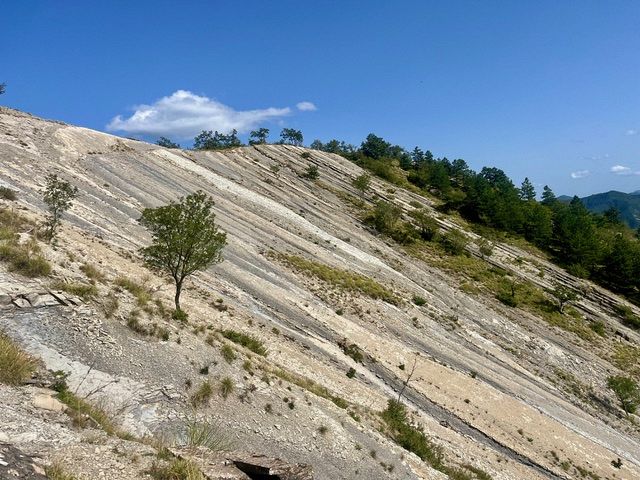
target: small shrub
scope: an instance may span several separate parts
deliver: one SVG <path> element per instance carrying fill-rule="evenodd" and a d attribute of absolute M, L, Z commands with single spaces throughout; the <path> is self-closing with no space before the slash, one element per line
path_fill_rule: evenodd
<path fill-rule="evenodd" d="M 595 321 L 591 323 L 590 322 L 589 326 L 594 332 L 603 337 L 606 336 L 606 330 L 604 322 L 600 321 Z"/>
<path fill-rule="evenodd" d="M 64 466 L 57 462 L 55 462 L 50 465 L 45 467 L 45 474 L 49 480 L 76 480 L 76 477 L 68 472 Z"/>
<path fill-rule="evenodd" d="M 198 408 L 208 403 L 211 398 L 213 394 L 213 388 L 210 382 L 208 380 L 202 383 L 201 383 L 197 390 L 191 395 L 190 399 L 191 403 L 194 408 Z"/>
<path fill-rule="evenodd" d="M 237 358 L 234 348 L 227 344 L 225 344 L 221 347 L 220 352 L 225 361 L 230 364 Z"/>
<path fill-rule="evenodd" d="M 349 378 L 354 378 L 356 374 L 356 370 L 352 367 L 347 371 L 346 376 Z"/>
<path fill-rule="evenodd" d="M 390 429 L 393 440 L 405 449 L 414 453 L 433 467 L 439 470 L 444 470 L 442 449 L 429 440 L 425 433 L 412 426 L 407 419 L 406 407 L 401 403 L 394 400 L 389 400 L 387 408 L 382 413 L 382 418 Z"/>
<path fill-rule="evenodd" d="M 235 388 L 235 384 L 232 378 L 228 377 L 226 377 L 221 380 L 220 385 L 220 392 L 221 396 L 225 399 L 233 392 Z"/>
<path fill-rule="evenodd" d="M 632 309 L 628 306 L 624 305 L 618 305 L 615 309 L 617 314 L 622 318 L 624 324 L 634 329 L 640 329 L 640 317 L 634 314 Z"/>
<path fill-rule="evenodd" d="M 327 434 L 329 430 L 327 426 L 323 425 L 322 424 L 319 428 L 318 426 L 318 432 L 323 436 Z"/>
<path fill-rule="evenodd" d="M 1 186 L 0 187 L 0 199 L 8 200 L 9 201 L 13 201 L 17 200 L 17 192 L 7 187 Z"/>
<path fill-rule="evenodd" d="M 180 309 L 175 309 L 172 311 L 171 318 L 174 320 L 184 323 L 186 323 L 188 319 L 188 314 L 184 311 Z"/>
<path fill-rule="evenodd" d="M 267 356 L 267 351 L 262 341 L 250 335 L 244 334 L 244 333 L 228 329 L 221 332 L 223 336 L 229 340 L 242 346 L 259 355 L 263 356 Z"/>
<path fill-rule="evenodd" d="M 312 158 L 310 153 L 305 151 L 300 154 L 301 158 L 306 159 Z"/>
<path fill-rule="evenodd" d="M 265 412 L 269 414 L 273 413 L 273 407 L 271 403 L 267 403 L 264 408 Z"/>
<path fill-rule="evenodd" d="M 119 301 L 112 290 L 106 297 L 102 305 L 103 310 L 107 319 L 109 319 L 113 317 L 117 311 L 119 307 Z"/>
<path fill-rule="evenodd" d="M 460 255 L 464 253 L 466 247 L 469 242 L 469 240 L 467 236 L 458 230 L 454 229 L 444 234 L 440 237 L 440 243 L 446 252 L 452 255 Z"/>
<path fill-rule="evenodd" d="M 624 411 L 628 414 L 634 413 L 636 411 L 638 403 L 640 403 L 640 391 L 636 382 L 631 377 L 617 376 L 608 377 L 607 383 L 608 387 L 615 393 Z"/>
<path fill-rule="evenodd" d="M 364 355 L 358 345 L 351 343 L 350 345 L 345 339 L 341 342 L 341 346 L 344 353 L 358 363 L 362 363 L 364 359 Z"/>
<path fill-rule="evenodd" d="M 316 165 L 309 165 L 306 170 L 302 177 L 309 180 L 317 180 L 320 176 L 318 168 Z"/>
<path fill-rule="evenodd" d="M 199 371 L 200 374 L 203 375 L 208 375 L 209 373 L 209 367 L 210 366 L 206 365 L 202 367 L 201 367 Z"/>
<path fill-rule="evenodd" d="M 2 332 L 0 332 L 0 383 L 11 385 L 20 385 L 31 377 L 32 373 L 36 370 L 37 364 L 36 360 L 21 349 L 12 339 Z"/>
<path fill-rule="evenodd" d="M 412 301 L 413 299 L 413 303 L 418 306 L 422 306 L 426 304 L 428 302 L 423 297 L 416 295 L 414 295 Z"/>

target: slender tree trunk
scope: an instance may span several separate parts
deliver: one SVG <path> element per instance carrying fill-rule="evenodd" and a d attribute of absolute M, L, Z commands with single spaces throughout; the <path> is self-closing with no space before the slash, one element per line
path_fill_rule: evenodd
<path fill-rule="evenodd" d="M 174 297 L 176 311 L 180 311 L 181 310 L 180 303 L 180 296 L 182 288 L 182 284 L 183 280 L 176 280 L 176 288 L 175 299 Z"/>

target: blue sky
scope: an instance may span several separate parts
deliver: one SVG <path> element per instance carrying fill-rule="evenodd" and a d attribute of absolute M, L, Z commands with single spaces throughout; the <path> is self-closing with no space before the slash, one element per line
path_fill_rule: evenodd
<path fill-rule="evenodd" d="M 518 183 L 528 175 L 536 185 L 548 184 L 559 194 L 586 194 L 613 189 L 632 191 L 640 187 L 640 1 L 459 1 L 313 1 L 107 1 L 16 1 L 3 3 L 0 19 L 0 81 L 8 84 L 0 103 L 45 117 L 124 135 L 155 140 L 161 133 L 185 145 L 194 130 L 238 128 L 242 132 L 257 125 L 271 128 L 274 140 L 283 126 L 302 129 L 306 140 L 338 138 L 357 145 L 370 131 L 410 149 L 418 145 L 440 157 L 463 158 L 476 170 L 486 165 L 502 168 Z"/>

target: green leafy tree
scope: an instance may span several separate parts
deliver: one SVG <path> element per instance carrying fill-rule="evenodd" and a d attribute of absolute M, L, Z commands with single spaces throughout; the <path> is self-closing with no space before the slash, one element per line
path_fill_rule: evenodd
<path fill-rule="evenodd" d="M 269 133 L 269 129 L 265 128 L 259 128 L 259 129 L 251 131 L 249 137 L 249 145 L 255 145 L 266 144 Z"/>
<path fill-rule="evenodd" d="M 360 149 L 361 153 L 366 156 L 374 159 L 378 159 L 383 157 L 388 156 L 391 144 L 387 142 L 382 138 L 375 135 L 376 134 L 370 133 L 366 138 L 364 142 L 362 142 Z"/>
<path fill-rule="evenodd" d="M 222 260 L 221 252 L 226 243 L 226 234 L 218 230 L 212 210 L 214 203 L 213 199 L 200 190 L 182 198 L 178 202 L 155 208 L 145 208 L 139 221 L 152 235 L 152 244 L 140 250 L 145 262 L 149 267 L 169 275 L 174 280 L 176 289 L 174 297 L 176 312 L 181 312 L 180 297 L 184 281 L 190 275 Z"/>
<path fill-rule="evenodd" d="M 218 150 L 238 147 L 242 145 L 242 143 L 237 136 L 237 130 L 233 129 L 231 133 L 227 134 L 223 134 L 216 131 L 203 131 L 194 138 L 194 148 L 197 150 Z"/>
<path fill-rule="evenodd" d="M 157 140 L 156 144 L 162 147 L 172 149 L 179 149 L 180 145 L 171 141 L 171 140 L 167 138 L 162 136 Z"/>
<path fill-rule="evenodd" d="M 301 146 L 303 143 L 303 135 L 301 131 L 290 128 L 283 128 L 280 135 L 282 144 L 288 144 L 297 146 Z"/>
<path fill-rule="evenodd" d="M 536 194 L 535 189 L 533 185 L 526 176 L 519 190 L 520 198 L 526 201 L 531 201 L 535 200 Z"/>
<path fill-rule="evenodd" d="M 557 302 L 558 310 L 560 313 L 564 313 L 564 309 L 566 305 L 577 300 L 578 296 L 574 290 L 566 286 L 557 284 L 551 292 L 555 298 Z"/>
<path fill-rule="evenodd" d="M 545 185 L 543 188 L 543 192 L 541 198 L 541 202 L 543 205 L 550 206 L 557 202 L 557 198 L 552 190 L 549 186 Z"/>
<path fill-rule="evenodd" d="M 636 382 L 632 378 L 621 376 L 613 376 L 608 378 L 607 385 L 616 395 L 625 413 L 630 414 L 635 412 L 640 401 L 640 391 Z"/>
<path fill-rule="evenodd" d="M 368 173 L 363 173 L 357 177 L 352 181 L 352 185 L 358 190 L 360 191 L 362 196 L 364 196 L 364 194 L 370 187 L 371 177 Z"/>
<path fill-rule="evenodd" d="M 68 182 L 60 178 L 55 174 L 46 175 L 45 184 L 45 189 L 43 192 L 43 199 L 48 208 L 48 214 L 44 226 L 44 237 L 50 242 L 54 240 L 63 215 L 70 207 L 73 201 L 78 195 L 78 188 L 72 185 Z"/>

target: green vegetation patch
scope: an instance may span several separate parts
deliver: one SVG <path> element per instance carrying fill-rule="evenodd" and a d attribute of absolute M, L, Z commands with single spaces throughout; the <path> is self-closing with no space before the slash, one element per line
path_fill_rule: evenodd
<path fill-rule="evenodd" d="M 394 292 L 372 279 L 360 274 L 336 268 L 317 262 L 312 261 L 296 255 L 280 254 L 275 254 L 276 258 L 296 269 L 319 279 L 338 289 L 362 294 L 374 299 L 380 299 L 388 303 L 396 305 L 400 304 L 400 299 L 396 296 Z"/>
<path fill-rule="evenodd" d="M 257 354 L 266 357 L 267 353 L 267 350 L 262 341 L 250 335 L 240 332 L 233 330 L 229 329 L 221 332 L 224 337 L 233 342 L 240 345 Z"/>
<path fill-rule="evenodd" d="M 11 385 L 20 385 L 31 377 L 32 373 L 36 370 L 37 364 L 36 360 L 21 349 L 12 339 L 2 332 L 0 332 L 0 383 Z"/>

